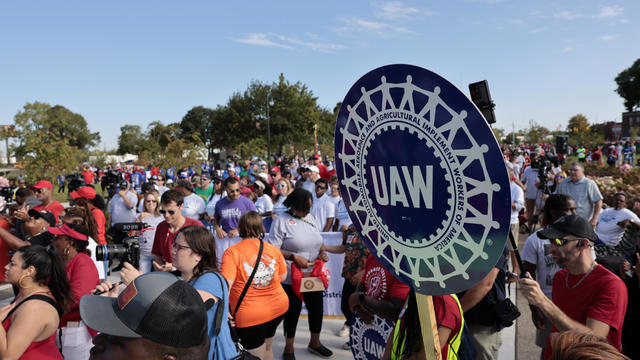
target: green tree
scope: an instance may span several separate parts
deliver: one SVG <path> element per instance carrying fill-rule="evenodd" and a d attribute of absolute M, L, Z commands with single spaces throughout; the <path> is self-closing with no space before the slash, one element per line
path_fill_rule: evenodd
<path fill-rule="evenodd" d="M 138 154 L 144 149 L 144 145 L 146 142 L 146 137 L 143 133 L 139 125 L 125 125 L 120 128 L 121 133 L 118 139 L 118 148 L 117 153 L 121 155 L 129 153 L 130 154 Z"/>
<path fill-rule="evenodd" d="M 632 66 L 619 73 L 615 79 L 615 81 L 618 87 L 615 91 L 624 99 L 624 107 L 630 112 L 640 108 L 640 59 L 637 59 L 632 65 Z"/>
<path fill-rule="evenodd" d="M 81 150 L 85 150 L 99 142 L 100 138 L 98 133 L 91 133 L 88 128 L 86 120 L 79 114 L 74 113 L 62 106 L 58 105 L 52 107 L 48 104 L 39 102 L 25 104 L 22 111 L 18 112 L 14 117 L 15 131 L 15 135 L 18 139 L 18 144 L 13 148 L 17 157 L 21 158 L 41 146 L 47 146 L 51 143 L 62 141 Z"/>
<path fill-rule="evenodd" d="M 539 143 L 543 141 L 545 136 L 549 134 L 549 130 L 545 127 L 540 125 L 533 121 L 530 128 L 526 130 L 525 135 L 525 141 L 529 143 Z"/>
<path fill-rule="evenodd" d="M 492 130 L 494 135 L 496 139 L 499 143 L 502 143 L 505 137 L 505 131 L 501 128 L 496 127 L 492 127 Z"/>
<path fill-rule="evenodd" d="M 587 117 L 582 114 L 577 114 L 569 119 L 567 129 L 569 136 L 569 142 L 572 144 L 585 144 L 591 141 L 590 139 L 595 137 L 590 133 L 590 128 Z"/>

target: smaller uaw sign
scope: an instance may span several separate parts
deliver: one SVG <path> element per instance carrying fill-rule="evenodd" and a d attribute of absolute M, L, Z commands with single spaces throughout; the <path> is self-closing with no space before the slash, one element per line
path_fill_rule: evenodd
<path fill-rule="evenodd" d="M 373 320 L 371 324 L 365 324 L 356 313 L 354 316 L 354 321 L 350 328 L 350 344 L 354 359 L 361 360 L 377 360 L 382 358 L 388 337 L 393 330 L 394 326 L 392 322 L 374 315 Z"/>
<path fill-rule="evenodd" d="M 501 255 L 508 233 L 510 214 L 510 190 L 503 157 L 491 130 L 475 105 L 453 84 L 431 71 L 411 65 L 388 65 L 369 72 L 355 83 L 345 97 L 338 116 L 335 135 L 336 166 L 343 197 L 351 218 L 371 251 L 388 270 L 419 293 L 429 295 L 451 294 L 467 289 L 486 276 Z"/>

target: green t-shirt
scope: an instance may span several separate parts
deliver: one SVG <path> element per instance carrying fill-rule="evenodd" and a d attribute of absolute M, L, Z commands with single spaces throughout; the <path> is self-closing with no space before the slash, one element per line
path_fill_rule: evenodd
<path fill-rule="evenodd" d="M 210 198 L 214 191 L 213 183 L 210 183 L 208 188 L 204 189 L 200 188 L 195 188 L 195 193 L 199 196 L 205 201 L 205 206 L 206 204 L 208 199 Z"/>

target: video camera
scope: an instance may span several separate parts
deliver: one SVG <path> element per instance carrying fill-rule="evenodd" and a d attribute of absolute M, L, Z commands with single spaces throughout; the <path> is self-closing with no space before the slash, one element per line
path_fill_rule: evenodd
<path fill-rule="evenodd" d="M 70 193 L 76 191 L 80 188 L 86 185 L 84 179 L 84 178 L 81 174 L 75 173 L 74 174 L 70 174 L 66 175 L 67 184 L 68 192 Z"/>
<path fill-rule="evenodd" d="M 538 189 L 543 190 L 545 194 L 550 194 L 550 190 L 547 183 L 549 181 L 548 176 L 549 172 L 553 169 L 553 165 L 550 160 L 545 157 L 541 156 L 537 156 L 532 159 L 531 166 L 534 170 L 535 168 L 538 172 Z"/>
<path fill-rule="evenodd" d="M 120 171 L 111 169 L 110 170 L 106 170 L 104 175 L 101 180 L 101 186 L 103 191 L 106 189 L 108 193 L 109 199 L 116 193 L 116 189 L 117 185 L 123 178 Z"/>
<path fill-rule="evenodd" d="M 140 231 L 150 227 L 147 223 L 118 223 L 113 225 L 111 231 L 114 236 L 114 240 L 117 244 L 99 245 L 96 249 L 96 261 L 106 261 L 119 260 L 119 265 L 114 270 L 119 271 L 122 267 L 124 262 L 129 262 L 135 269 L 139 268 L 140 258 L 140 254 L 139 235 L 129 236 L 129 231 Z"/>

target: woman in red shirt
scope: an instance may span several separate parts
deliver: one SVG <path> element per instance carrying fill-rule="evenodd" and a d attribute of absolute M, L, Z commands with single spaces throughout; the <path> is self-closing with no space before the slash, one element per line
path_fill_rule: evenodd
<path fill-rule="evenodd" d="M 12 303 L 0 309 L 0 317 L 3 321 L 0 330 L 0 358 L 4 359 L 8 358 L 25 360 L 36 359 L 63 359 L 56 344 L 56 332 L 60 319 L 60 313 L 68 308 L 71 302 L 70 286 L 64 272 L 64 266 L 59 254 L 51 247 L 35 246 L 22 246 L 13 256 L 9 264 L 4 267 L 6 281 L 18 287 L 18 294 Z"/>
<path fill-rule="evenodd" d="M 105 230 L 106 219 L 104 213 L 100 208 L 104 208 L 104 199 L 99 195 L 97 195 L 94 188 L 89 186 L 85 186 L 80 188 L 76 191 L 69 194 L 73 199 L 73 203 L 77 206 L 86 207 L 92 214 L 95 220 L 97 227 L 97 237 L 95 240 L 101 245 L 106 245 Z"/>
<path fill-rule="evenodd" d="M 98 273 L 87 249 L 89 232 L 85 226 L 72 223 L 56 227 L 50 227 L 49 232 L 56 236 L 52 242 L 61 254 L 65 264 L 65 269 L 71 288 L 74 301 L 70 307 L 70 311 L 63 315 L 60 322 L 58 337 L 61 341 L 62 354 L 66 360 L 89 359 L 89 352 L 92 346 L 92 337 L 96 333 L 87 328 L 81 320 L 79 309 L 79 302 L 81 297 L 89 294 L 99 283 Z"/>

